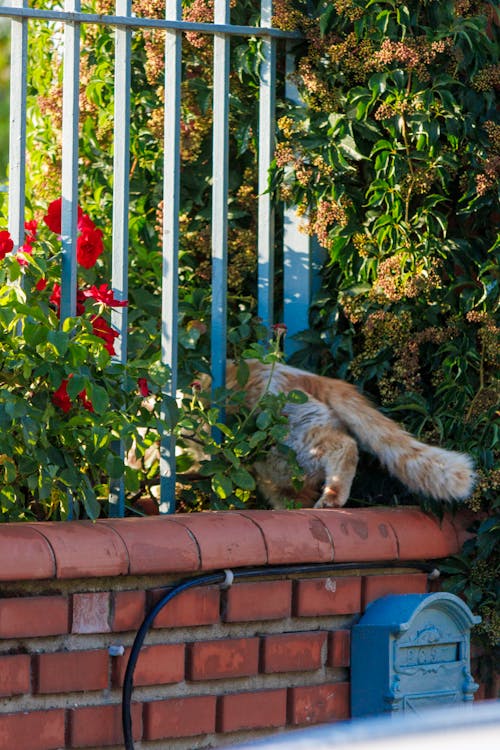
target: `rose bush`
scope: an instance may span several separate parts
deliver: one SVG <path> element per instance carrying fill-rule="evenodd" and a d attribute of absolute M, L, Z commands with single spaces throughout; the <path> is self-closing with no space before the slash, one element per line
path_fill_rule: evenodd
<path fill-rule="evenodd" d="M 2 520 L 53 519 L 72 517 L 98 518 L 109 493 L 110 476 L 115 481 L 123 477 L 127 491 L 139 489 L 140 477 L 137 471 L 125 466 L 121 457 L 120 440 L 126 451 L 134 441 L 139 455 L 159 435 L 157 402 L 169 372 L 158 362 L 133 362 L 124 366 L 112 360 L 117 333 L 109 322 L 110 308 L 128 305 L 126 301 L 117 299 L 106 283 L 95 284 L 96 262 L 104 250 L 102 232 L 81 209 L 78 218 L 77 258 L 80 266 L 76 316 L 60 321 L 61 274 L 59 234 L 61 230 L 61 200 L 50 203 L 42 222 L 34 220 L 27 222 L 25 242 L 14 254 L 10 234 L 4 229 L 0 233 L 0 463 L 2 478 L 0 485 L 0 512 Z M 143 397 L 148 392 L 148 409 L 143 408 Z"/>

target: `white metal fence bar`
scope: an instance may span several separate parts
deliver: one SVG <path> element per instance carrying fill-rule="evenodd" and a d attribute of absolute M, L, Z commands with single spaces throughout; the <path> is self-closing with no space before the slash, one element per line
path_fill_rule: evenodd
<path fill-rule="evenodd" d="M 79 101 L 80 22 L 70 22 L 64 25 L 64 51 L 62 119 L 62 202 L 61 225 L 62 259 L 60 320 L 74 316 L 76 311 L 77 267 L 76 250 L 78 200 L 78 157 Z M 65 0 L 65 6 L 68 11 L 80 12 L 80 0 Z"/>
<path fill-rule="evenodd" d="M 115 32 L 114 128 L 113 159 L 113 199 L 112 236 L 112 288 L 117 299 L 125 301 L 128 297 L 128 254 L 129 232 L 129 183 L 130 161 L 130 99 L 131 77 L 131 30 L 126 27 L 116 27 Z M 125 365 L 127 358 L 127 306 L 111 309 L 111 323 L 120 334 L 115 343 L 115 359 Z M 125 512 L 125 488 L 123 479 L 110 479 L 109 512 L 110 516 L 123 516 Z M 131 14 L 131 0 L 116 0 L 116 13 L 127 16 Z M 120 443 L 119 448 L 120 455 L 124 459 L 124 446 Z"/>
<path fill-rule="evenodd" d="M 227 314 L 227 240 L 229 140 L 229 67 L 230 57 L 229 38 L 226 34 L 215 33 L 214 40 L 213 97 L 213 150 L 212 231 L 212 286 L 211 357 L 212 381 L 214 390 L 225 383 Z M 214 17 L 215 24 L 228 25 L 230 18 L 229 0 L 215 0 Z"/>
<path fill-rule="evenodd" d="M 181 59 L 182 37 L 178 30 L 169 29 L 166 33 L 165 46 L 165 101 L 164 124 L 164 172 L 163 195 L 163 249 L 162 312 L 161 337 L 162 362 L 170 367 L 171 373 L 169 395 L 175 397 L 177 386 L 177 357 L 178 341 L 177 330 L 178 308 L 178 256 L 179 234 L 180 172 L 180 128 L 181 106 Z M 160 511 L 164 513 L 175 512 L 175 441 L 173 435 L 166 430 L 161 438 L 160 461 Z M 166 14 L 169 19 L 180 19 L 182 13 L 181 0 L 166 0 Z M 166 415 L 163 407 L 162 414 L 164 424 Z"/>
<path fill-rule="evenodd" d="M 12 18 L 22 17 L 67 22 L 76 22 L 115 26 L 124 26 L 132 28 L 166 29 L 177 30 L 183 32 L 198 32 L 210 35 L 221 34 L 227 34 L 231 36 L 244 36 L 273 37 L 286 39 L 301 38 L 300 33 L 282 31 L 278 29 L 220 23 L 213 24 L 169 19 L 157 19 L 142 17 L 131 17 L 95 14 L 86 12 L 82 13 L 76 12 L 35 9 L 24 6 L 20 8 L 15 8 L 10 7 L 0 7 L 0 16 Z"/>
<path fill-rule="evenodd" d="M 16 247 L 22 245 L 24 240 L 25 182 L 26 154 L 26 117 L 27 65 L 27 20 L 21 18 L 12 21 L 11 32 L 11 69 L 12 73 L 10 84 L 10 131 L 9 154 L 9 231 Z M 28 0 L 14 0 L 14 4 L 26 8 Z"/>
<path fill-rule="evenodd" d="M 259 107 L 258 189 L 258 314 L 266 327 L 272 326 L 274 309 L 274 206 L 268 189 L 269 169 L 274 155 L 275 139 L 275 101 L 276 79 L 276 40 L 270 37 L 262 39 L 262 58 L 260 68 Z M 267 28 L 271 27 L 273 6 L 272 0 L 261 0 L 261 26 Z"/>
<path fill-rule="evenodd" d="M 129 233 L 129 182 L 130 160 L 130 100 L 131 78 L 131 29 L 119 27 L 115 31 L 114 130 L 113 159 L 113 207 L 112 230 L 112 287 L 116 297 L 121 300 L 126 300 L 128 296 L 128 255 Z M 112 308 L 111 319 L 112 324 L 121 334 L 115 343 L 116 359 L 122 363 L 127 361 L 127 307 Z M 116 0 L 116 12 L 126 16 L 131 14 L 131 0 Z"/>

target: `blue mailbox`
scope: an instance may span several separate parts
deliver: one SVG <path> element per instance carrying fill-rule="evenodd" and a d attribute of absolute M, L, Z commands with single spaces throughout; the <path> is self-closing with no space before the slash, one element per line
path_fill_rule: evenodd
<path fill-rule="evenodd" d="M 372 602 L 352 631 L 351 676 L 351 711 L 353 718 L 385 712 L 409 712 L 418 713 L 423 709 L 441 704 L 472 701 L 478 687 L 470 674 L 470 628 L 482 619 L 474 615 L 464 602 L 455 595 L 448 593 L 389 595 Z"/>

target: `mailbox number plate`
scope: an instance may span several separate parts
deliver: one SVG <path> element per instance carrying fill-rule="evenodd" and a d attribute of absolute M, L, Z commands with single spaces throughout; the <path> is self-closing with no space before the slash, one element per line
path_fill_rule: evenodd
<path fill-rule="evenodd" d="M 401 667 L 408 667 L 431 664 L 455 662 L 460 660 L 460 643 L 454 642 L 453 643 L 431 644 L 402 647 L 398 649 L 399 655 L 398 662 Z"/>

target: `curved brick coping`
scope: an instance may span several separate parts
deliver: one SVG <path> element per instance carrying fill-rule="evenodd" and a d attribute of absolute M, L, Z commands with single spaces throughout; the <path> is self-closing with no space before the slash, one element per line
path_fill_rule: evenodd
<path fill-rule="evenodd" d="M 363 562 L 424 560 L 441 558 L 458 552 L 466 538 L 472 514 L 464 512 L 438 520 L 414 508 L 381 508 L 363 509 L 331 509 L 292 511 L 242 511 L 208 512 L 159 517 L 113 519 L 59 523 L 13 523 L 0 526 L 0 580 L 11 581 L 155 574 L 183 574 L 233 567 L 322 562 Z"/>

